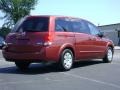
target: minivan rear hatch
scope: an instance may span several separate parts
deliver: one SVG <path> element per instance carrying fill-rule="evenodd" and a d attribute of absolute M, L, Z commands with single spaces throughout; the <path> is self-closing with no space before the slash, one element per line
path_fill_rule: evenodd
<path fill-rule="evenodd" d="M 49 30 L 49 17 L 42 17 L 32 16 L 30 17 L 26 17 L 23 19 L 22 19 L 19 21 L 18 22 L 15 26 L 11 33 L 7 36 L 6 42 L 7 42 L 9 47 L 8 48 L 9 51 L 13 52 L 28 53 L 40 51 L 40 49 L 44 46 L 41 44 L 45 42 L 45 38 L 49 35 L 48 28 Z"/>

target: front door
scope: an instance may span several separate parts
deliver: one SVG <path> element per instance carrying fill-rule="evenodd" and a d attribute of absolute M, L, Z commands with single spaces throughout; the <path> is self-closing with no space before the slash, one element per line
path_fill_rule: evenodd
<path fill-rule="evenodd" d="M 90 31 L 86 23 L 82 20 L 77 20 L 73 22 L 73 28 L 75 35 L 75 41 L 76 39 L 75 44 L 75 48 L 76 58 L 77 60 L 82 59 L 91 59 L 92 53 L 91 52 L 93 48 L 93 40 L 92 42 L 93 38 L 90 34 Z"/>
<path fill-rule="evenodd" d="M 104 56 L 104 53 L 106 49 L 106 44 L 107 44 L 102 36 L 100 36 L 100 32 L 96 26 L 88 22 L 89 23 L 87 23 L 90 30 L 91 36 L 93 37 L 92 44 L 93 42 L 92 55 L 93 57 L 91 58 L 100 58 Z"/>

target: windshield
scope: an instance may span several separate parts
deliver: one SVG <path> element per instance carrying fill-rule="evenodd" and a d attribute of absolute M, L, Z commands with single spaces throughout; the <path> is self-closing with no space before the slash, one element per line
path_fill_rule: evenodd
<path fill-rule="evenodd" d="M 44 32 L 48 31 L 49 18 L 47 17 L 29 17 L 23 20 L 18 21 L 18 22 L 15 26 L 13 30 L 15 32 Z"/>

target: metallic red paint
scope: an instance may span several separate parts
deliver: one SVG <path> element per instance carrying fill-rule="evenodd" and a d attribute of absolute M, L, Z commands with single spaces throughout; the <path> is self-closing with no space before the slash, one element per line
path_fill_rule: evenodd
<path fill-rule="evenodd" d="M 4 57 L 7 61 L 28 61 L 32 62 L 49 61 L 58 62 L 60 57 L 61 52 L 66 48 L 71 49 L 74 55 L 74 59 L 77 60 L 89 59 L 98 58 L 103 58 L 106 53 L 107 47 L 109 46 L 114 47 L 113 43 L 109 40 L 104 39 L 97 36 L 90 35 L 82 33 L 68 32 L 55 32 L 55 19 L 58 17 L 56 16 L 47 16 L 45 17 L 49 17 L 49 28 L 48 32 L 21 32 L 11 33 L 7 36 L 6 41 L 7 45 L 4 47 L 2 52 Z M 28 18 L 32 18 L 43 17 L 45 16 L 31 16 Z M 44 44 L 47 42 L 47 43 L 45 46 Z"/>

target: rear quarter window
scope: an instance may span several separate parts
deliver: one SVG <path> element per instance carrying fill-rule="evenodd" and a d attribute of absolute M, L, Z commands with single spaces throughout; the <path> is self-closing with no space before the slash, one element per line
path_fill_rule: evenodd
<path fill-rule="evenodd" d="M 57 18 L 55 21 L 55 30 L 59 32 L 72 32 L 73 31 L 72 28 L 72 22 L 67 18 Z"/>

